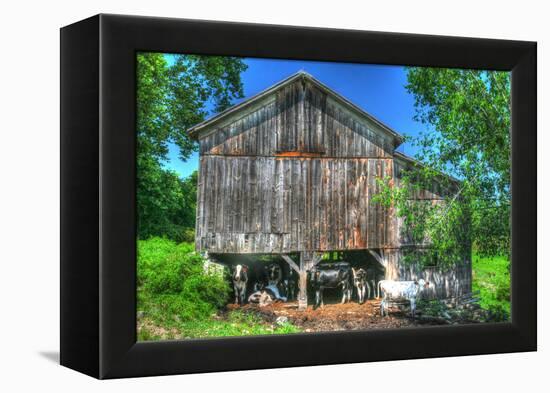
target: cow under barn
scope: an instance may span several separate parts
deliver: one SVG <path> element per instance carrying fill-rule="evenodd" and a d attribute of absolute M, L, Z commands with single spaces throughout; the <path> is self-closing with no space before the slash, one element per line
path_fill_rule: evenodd
<path fill-rule="evenodd" d="M 352 273 L 350 263 L 342 261 L 334 264 L 320 264 L 314 267 L 310 272 L 310 282 L 315 292 L 315 303 L 313 308 L 315 309 L 323 305 L 323 291 L 328 288 L 339 288 L 342 292 L 342 299 L 341 303 L 345 303 L 351 300 L 352 287 L 351 280 Z"/>
<path fill-rule="evenodd" d="M 379 179 L 389 179 L 392 186 L 399 186 L 404 171 L 417 169 L 421 164 L 396 150 L 403 141 L 403 137 L 380 121 L 305 72 L 299 72 L 252 97 L 191 128 L 188 135 L 198 141 L 200 155 L 197 191 L 196 249 L 224 264 L 231 265 L 249 255 L 247 263 L 264 255 L 277 256 L 286 264 L 283 276 L 288 276 L 286 267 L 295 271 L 298 284 L 298 304 L 301 309 L 307 308 L 307 272 L 315 268 L 324 254 L 361 252 L 390 280 L 426 280 L 435 284 L 422 295 L 441 298 L 454 297 L 471 292 L 471 246 L 465 243 L 462 258 L 451 268 L 441 268 L 435 263 L 429 267 L 404 263 L 403 255 L 410 250 L 427 248 L 430 244 L 413 244 L 403 232 L 403 220 L 396 216 L 395 209 L 376 202 L 372 197 L 380 191 Z M 422 202 L 439 203 L 448 195 L 456 195 L 459 183 L 451 179 L 445 186 L 439 184 L 419 189 L 411 198 Z M 372 287 L 379 278 L 374 277 L 367 281 Z"/>
<path fill-rule="evenodd" d="M 269 285 L 259 290 L 255 291 L 250 295 L 248 299 L 249 303 L 253 303 L 257 304 L 261 307 L 271 304 L 277 301 L 281 301 L 286 302 L 287 298 L 281 295 L 279 288 L 275 285 Z"/>
<path fill-rule="evenodd" d="M 297 274 L 291 267 L 289 270 L 288 276 L 285 280 L 285 289 L 286 295 L 289 300 L 294 300 L 296 297 L 296 290 L 298 282 L 297 278 Z"/>
<path fill-rule="evenodd" d="M 280 288 L 283 283 L 283 273 L 281 268 L 278 264 L 274 263 L 267 265 L 266 269 L 267 281 L 268 285 L 274 286 Z"/>
<path fill-rule="evenodd" d="M 357 292 L 358 298 L 358 303 L 363 304 L 365 300 L 365 296 L 370 297 L 370 291 L 367 278 L 367 273 L 364 269 L 360 268 L 358 269 L 352 268 L 353 278 L 353 282 Z"/>
<path fill-rule="evenodd" d="M 382 300 L 380 306 L 381 317 L 385 315 L 387 306 L 390 301 L 407 301 L 410 303 L 411 315 L 413 317 L 415 316 L 416 302 L 421 292 L 429 287 L 429 282 L 422 279 L 417 280 L 419 281 L 400 281 L 384 280 L 380 281 L 378 285 L 382 293 Z"/>
<path fill-rule="evenodd" d="M 234 269 L 232 276 L 232 280 L 233 284 L 235 299 L 235 304 L 243 305 L 245 302 L 246 293 L 247 289 L 248 277 L 248 266 L 244 265 L 237 264 Z"/>

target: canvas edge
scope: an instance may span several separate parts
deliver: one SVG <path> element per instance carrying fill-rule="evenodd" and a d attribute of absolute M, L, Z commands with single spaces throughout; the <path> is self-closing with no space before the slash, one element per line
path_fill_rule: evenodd
<path fill-rule="evenodd" d="M 110 378 L 152 375 L 265 368 L 311 365 L 316 364 L 335 364 L 362 361 L 391 360 L 425 357 L 457 356 L 465 354 L 460 352 L 448 353 L 425 353 L 420 352 L 420 356 L 409 351 L 398 351 L 391 349 L 383 356 L 376 358 L 368 357 L 361 359 L 351 356 L 346 360 L 340 352 L 334 361 L 289 362 L 288 364 L 279 364 L 258 363 L 254 365 L 237 362 L 233 367 L 218 365 L 215 358 L 212 359 L 212 366 L 200 368 L 174 364 L 178 359 L 170 360 L 168 354 L 175 354 L 182 351 L 187 351 L 191 357 L 197 351 L 198 345 L 208 348 L 222 347 L 230 343 L 263 342 L 270 341 L 278 346 L 301 340 L 315 342 L 317 338 L 324 340 L 333 340 L 339 333 L 266 337 L 243 337 L 224 339 L 183 341 L 179 342 L 135 343 L 135 314 L 133 318 L 133 333 L 129 335 L 119 331 L 114 335 L 111 328 L 118 318 L 113 312 L 116 308 L 129 307 L 112 303 L 114 294 L 112 277 L 104 276 L 109 271 L 108 260 L 103 260 L 107 271 L 104 270 L 100 281 L 102 300 L 100 305 L 102 318 L 100 335 L 102 339 L 101 348 L 101 365 L 100 378 Z M 490 351 L 482 351 L 478 354 L 487 353 L 512 352 L 536 350 L 536 280 L 534 284 L 534 299 L 532 288 L 527 291 L 519 291 L 513 281 L 513 307 L 526 305 L 525 312 L 513 317 L 513 323 L 503 328 L 499 326 L 483 326 L 478 327 L 466 326 L 439 329 L 451 329 L 447 331 L 462 331 L 474 334 L 476 330 L 485 331 L 495 330 L 504 333 L 508 342 L 503 342 L 502 351 L 497 348 Z M 166 23 L 179 25 L 190 24 L 196 27 L 205 26 L 223 26 L 238 29 L 243 25 L 234 23 L 195 21 L 182 21 L 167 19 L 129 17 L 109 15 L 101 15 L 101 33 L 102 37 L 101 50 L 110 53 L 111 45 L 109 34 L 115 31 L 122 32 L 129 26 L 135 29 L 144 21 L 150 30 L 153 25 L 162 30 Z M 492 44 L 499 47 L 499 53 L 506 58 L 507 52 L 503 47 L 510 46 L 508 65 L 512 68 L 532 52 L 537 53 L 533 43 L 512 41 L 482 40 L 472 41 L 486 46 Z M 401 337 L 417 335 L 424 336 L 428 331 L 423 328 L 403 331 L 387 332 L 352 332 L 343 334 L 358 338 L 365 335 L 380 337 Z M 106 186 L 101 195 L 102 201 L 109 206 L 112 195 L 117 189 L 109 189 L 113 178 L 106 182 L 102 175 L 111 176 L 112 163 L 102 163 L 101 184 Z M 535 95 L 530 87 L 521 93 L 533 96 L 535 101 L 530 100 L 525 115 L 513 124 L 514 130 L 525 122 L 529 123 L 536 114 L 536 77 L 535 78 Z M 108 109 L 103 114 L 102 133 L 108 132 L 108 127 L 104 129 L 103 125 L 107 125 L 117 114 L 109 113 L 109 105 L 114 102 L 107 91 L 102 91 L 102 97 L 110 100 L 101 100 L 102 108 Z M 452 38 L 446 37 L 401 35 L 400 37 L 414 38 L 428 46 L 433 39 L 441 46 L 441 40 L 450 42 L 465 40 L 458 37 Z M 102 73 L 102 83 L 109 83 L 108 74 L 110 65 L 114 59 L 107 56 L 101 61 L 102 69 L 108 73 Z M 529 78 L 534 71 L 536 76 L 536 63 L 531 63 L 520 70 L 519 78 Z M 529 270 L 525 276 L 528 282 L 536 273 L 536 257 L 534 258 L 535 269 L 525 268 L 513 262 L 513 268 L 520 272 Z M 283 35 L 285 30 L 301 29 L 290 27 L 253 25 L 254 29 L 265 30 L 276 29 Z M 353 31 L 353 35 L 366 37 L 374 35 L 381 39 L 396 33 L 370 33 Z M 122 334 L 125 344 L 114 351 L 109 344 Z M 536 233 L 536 210 L 531 220 L 524 223 L 531 229 L 530 234 Z M 102 230 L 103 239 L 110 239 L 114 233 L 107 223 Z M 158 32 L 149 38 L 149 42 L 157 40 L 158 46 L 166 49 L 166 45 L 160 42 L 162 34 Z M 536 149 L 536 122 L 534 128 L 535 140 L 529 139 L 527 148 L 531 150 Z M 102 150 L 109 147 L 108 139 L 103 141 Z M 527 127 L 529 133 L 533 133 L 533 123 Z M 307 28 L 308 34 L 314 34 L 316 29 Z M 521 245 L 521 232 L 515 238 Z M 433 56 L 427 56 L 426 64 L 429 64 Z M 436 64 L 450 64 L 448 59 Z M 384 53 L 377 51 L 378 61 Z M 113 245 L 101 244 L 106 250 Z M 119 45 L 125 34 L 117 38 Z M 529 177 L 524 181 L 532 182 L 534 177 Z M 514 172 L 520 169 L 520 166 L 512 168 Z M 440 331 L 428 330 L 441 335 Z M 535 305 L 535 314 L 532 307 L 533 300 Z M 393 57 L 389 62 L 396 62 Z M 325 29 L 322 34 L 328 34 Z M 124 252 L 124 248 L 117 251 Z M 477 351 L 470 351 L 472 355 Z M 135 149 L 132 154 L 135 158 Z M 414 61 L 418 63 L 419 57 Z M 126 322 L 128 314 L 126 309 Z M 125 96 L 124 92 L 118 92 Z"/>

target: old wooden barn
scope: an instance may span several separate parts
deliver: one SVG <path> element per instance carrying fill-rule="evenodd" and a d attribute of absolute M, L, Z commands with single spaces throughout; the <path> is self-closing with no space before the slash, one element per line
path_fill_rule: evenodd
<path fill-rule="evenodd" d="M 404 140 L 400 135 L 308 74 L 299 72 L 247 100 L 193 127 L 188 133 L 200 143 L 200 155 L 196 231 L 196 249 L 222 259 L 224 255 L 247 254 L 279 254 L 300 276 L 299 304 L 302 308 L 307 304 L 306 271 L 320 261 L 322 253 L 329 251 L 361 251 L 382 266 L 387 279 L 414 279 L 423 277 L 435 285 L 431 295 L 443 298 L 471 292 L 471 263 L 469 253 L 465 253 L 464 260 L 451 270 L 443 270 L 435 267 L 420 269 L 400 262 L 404 247 L 412 247 L 400 234 L 400 223 L 392 210 L 372 201 L 372 197 L 378 192 L 377 178 L 389 177 L 398 184 L 401 169 L 414 165 L 414 161 L 395 150 Z M 426 190 L 417 194 L 416 198 L 438 200 L 443 198 L 435 192 Z"/>

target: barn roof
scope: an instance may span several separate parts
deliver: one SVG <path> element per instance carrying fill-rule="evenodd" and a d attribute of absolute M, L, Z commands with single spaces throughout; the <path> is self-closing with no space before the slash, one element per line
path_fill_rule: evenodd
<path fill-rule="evenodd" d="M 187 132 L 193 138 L 198 139 L 200 133 L 211 129 L 228 117 L 233 115 L 251 106 L 262 99 L 272 94 L 298 80 L 302 78 L 306 80 L 341 104 L 355 114 L 372 122 L 379 126 L 381 130 L 392 136 L 395 142 L 395 147 L 399 146 L 403 141 L 403 136 L 398 133 L 382 122 L 327 86 L 322 83 L 305 71 L 300 71 L 249 98 L 190 128 Z"/>

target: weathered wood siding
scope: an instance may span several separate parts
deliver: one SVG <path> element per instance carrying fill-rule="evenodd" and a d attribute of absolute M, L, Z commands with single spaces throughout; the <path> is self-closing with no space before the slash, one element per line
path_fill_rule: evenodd
<path fill-rule="evenodd" d="M 372 158 L 383 157 L 392 158 L 393 144 L 390 136 L 380 131 L 375 124 L 370 124 L 365 120 L 361 120 L 344 107 L 310 84 L 297 82 L 285 87 L 275 95 L 233 119 L 228 123 L 223 123 L 200 139 L 200 155 L 233 155 L 256 156 L 274 156 L 282 152 L 316 153 L 326 157 L 368 157 Z"/>
<path fill-rule="evenodd" d="M 375 248 L 392 246 L 394 230 L 388 210 L 370 199 L 378 190 L 375 178 L 391 175 L 393 160 L 360 158 L 350 159 L 252 157 L 202 156 L 200 162 L 199 193 L 197 216 L 197 248 L 211 252 L 236 253 L 275 253 L 314 250 L 318 251 Z"/>
<path fill-rule="evenodd" d="M 448 298 L 457 297 L 466 294 L 471 293 L 472 285 L 472 273 L 471 258 L 469 253 L 465 253 L 463 260 L 458 262 L 456 266 L 449 268 L 432 267 L 422 268 L 409 264 L 403 263 L 403 251 L 399 249 L 386 250 L 387 259 L 386 274 L 386 279 L 397 280 L 417 280 L 422 278 L 430 283 L 429 289 L 423 292 L 422 298 Z"/>
<path fill-rule="evenodd" d="M 393 139 L 375 124 L 359 117 L 305 79 L 286 86 L 275 93 L 220 124 L 200 138 L 200 166 L 196 234 L 197 248 L 215 253 L 272 253 L 356 249 L 390 246 L 394 241 L 393 219 L 388 210 L 370 200 L 378 188 L 375 178 L 393 175 Z"/>

